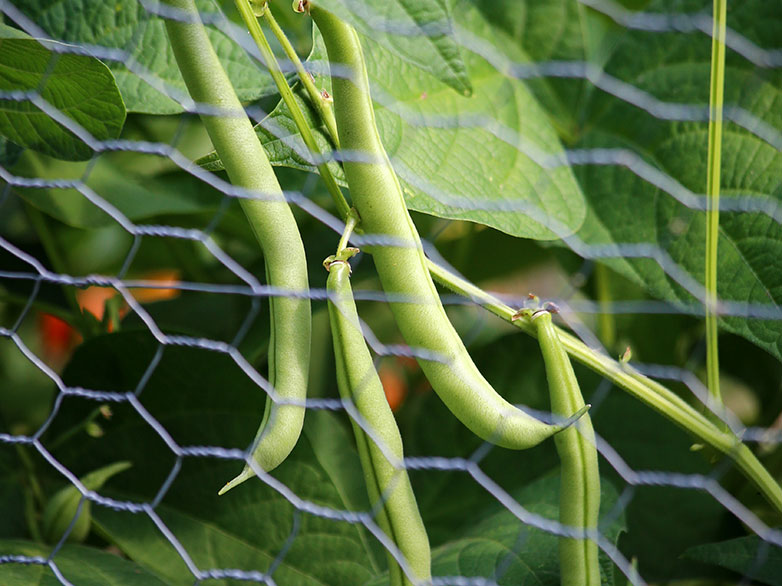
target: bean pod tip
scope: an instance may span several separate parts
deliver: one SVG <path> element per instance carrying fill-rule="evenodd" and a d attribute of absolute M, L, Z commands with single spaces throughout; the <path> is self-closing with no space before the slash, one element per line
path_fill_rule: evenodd
<path fill-rule="evenodd" d="M 233 488 L 256 475 L 255 472 L 247 465 L 244 470 L 238 475 L 233 479 L 226 483 L 218 492 L 218 496 L 221 496 Z"/>

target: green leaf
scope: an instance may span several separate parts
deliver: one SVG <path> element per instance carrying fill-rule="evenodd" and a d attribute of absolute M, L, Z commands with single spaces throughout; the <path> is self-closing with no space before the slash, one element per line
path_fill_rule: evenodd
<path fill-rule="evenodd" d="M 326 411 L 311 411 L 307 414 L 308 424 L 304 429 L 318 464 L 323 468 L 347 509 L 353 511 L 369 511 L 370 507 L 365 481 L 354 439 L 347 428 L 343 426 L 336 415 Z M 380 560 L 383 555 L 380 543 L 371 537 L 364 527 L 357 527 L 363 546 L 370 556 L 369 560 L 375 570 L 380 567 Z"/>
<path fill-rule="evenodd" d="M 138 565 L 113 554 L 104 552 L 95 548 L 73 545 L 66 545 L 58 549 L 52 560 L 65 579 L 70 583 L 82 586 L 164 586 L 165 582 L 161 581 Z M 41 558 L 41 563 L 34 564 L 8 563 L 0 564 L 0 581 L 6 586 L 58 586 L 63 583 L 44 562 L 51 553 L 51 547 L 19 540 L 1 540 L 0 548 L 4 555 L 14 555 Z"/>
<path fill-rule="evenodd" d="M 555 586 L 559 584 L 559 563 L 557 543 L 557 536 L 529 526 L 523 523 L 505 508 L 485 517 L 469 531 L 465 537 L 445 545 L 433 552 L 433 575 L 480 576 L 497 579 L 498 584 L 518 584 L 530 581 L 537 584 Z M 556 472 L 541 478 L 511 496 L 528 512 L 556 522 L 558 516 L 560 475 Z M 619 496 L 612 485 L 603 479 L 601 483 L 601 517 L 611 512 Z M 607 541 L 615 544 L 619 536 L 625 529 L 624 515 L 613 518 L 609 526 L 599 528 Z M 605 553 L 601 551 L 601 571 L 603 584 L 613 585 L 612 566 Z"/>
<path fill-rule="evenodd" d="M 23 471 L 18 455 L 6 446 L 0 453 L 0 538 L 6 538 L 27 535 L 27 528 L 25 524 L 25 505 L 32 505 L 32 496 L 21 481 Z M 4 390 L 0 396 L 4 402 L 8 402 L 10 393 Z M 6 362 L 1 355 L 0 360 L 4 367 Z M 0 351 L 6 350 L 1 345 Z"/>
<path fill-rule="evenodd" d="M 44 179 L 82 181 L 86 186 L 132 221 L 146 220 L 164 214 L 193 214 L 206 211 L 212 213 L 219 208 L 222 194 L 193 176 L 182 172 L 170 172 L 164 164 L 158 173 L 147 173 L 139 169 L 140 166 L 157 167 L 161 159 L 130 152 L 105 153 L 93 163 L 57 161 L 27 151 L 12 170 L 16 176 Z M 80 191 L 74 188 L 33 188 L 14 186 L 14 192 L 45 213 L 70 226 L 81 228 L 94 228 L 117 224 L 112 217 L 94 204 Z"/>
<path fill-rule="evenodd" d="M 548 169 L 530 155 L 554 157 L 562 153 L 562 147 L 545 113 L 523 82 L 506 76 L 478 55 L 465 50 L 465 62 L 474 84 L 474 92 L 469 98 L 456 94 L 446 85 L 402 60 L 370 37 L 361 37 L 376 108 L 376 119 L 380 136 L 403 186 L 408 207 L 413 210 L 445 218 L 468 220 L 490 226 L 514 236 L 545 239 L 569 234 L 581 225 L 585 211 L 583 196 L 570 169 L 566 165 Z M 306 169 L 305 148 L 283 106 L 279 106 L 257 131 L 270 152 L 272 162 Z M 493 42 L 493 30 L 478 12 L 465 4 L 459 4 L 456 12 L 458 24 L 487 42 Z M 319 72 L 326 54 L 317 34 L 309 60 Z M 312 113 L 305 110 L 323 150 L 329 144 L 322 127 Z M 208 160 L 211 169 L 219 168 L 213 157 Z M 316 76 L 316 83 L 327 88 L 322 77 Z M 335 177 L 343 183 L 345 176 L 335 170 Z"/>
<path fill-rule="evenodd" d="M 162 503 L 154 509 L 200 569 L 225 568 L 264 572 L 280 561 L 272 576 L 279 584 L 362 584 L 377 573 L 370 561 L 367 539 L 355 524 L 297 510 L 285 497 L 258 478 L 223 497 L 216 496 L 221 485 L 241 468 L 241 461 L 186 456 Z M 245 449 L 250 445 L 262 413 L 265 394 L 228 355 L 197 348 L 167 346 L 141 391 L 140 400 L 147 411 L 179 446 L 218 446 Z M 121 491 L 110 495 L 136 502 L 150 502 L 166 481 L 176 458 L 154 429 L 127 403 L 115 403 L 111 419 L 100 423 L 105 433 L 98 439 L 82 434 L 55 451 L 56 458 L 71 470 L 90 469 L 117 457 L 134 461 L 134 470 L 124 478 Z M 309 412 L 305 421 L 305 433 L 290 458 L 273 472 L 273 476 L 298 498 L 333 511 L 344 511 L 363 506 L 350 483 L 362 473 L 349 437 L 333 415 Z M 106 390 L 134 388 L 148 370 L 160 344 L 147 332 L 123 332 L 89 340 L 79 348 L 63 374 L 66 384 Z M 192 584 L 194 578 L 176 551 L 146 515 L 93 506 L 93 518 L 107 538 L 130 557 L 168 584 Z M 50 436 L 57 437 L 96 406 L 93 401 L 64 400 L 54 421 Z M 335 431 L 324 438 L 327 427 Z"/>
<path fill-rule="evenodd" d="M 78 518 L 69 532 L 67 540 L 73 542 L 82 542 L 89 535 L 91 519 L 91 502 L 85 498 L 80 510 L 79 506 L 83 499 L 81 492 L 73 485 L 68 485 L 56 493 L 49 501 L 44 511 L 42 522 L 42 532 L 47 541 L 51 543 L 57 543 L 69 528 L 74 518 L 78 513 Z M 113 476 L 131 467 L 131 462 L 118 462 L 93 471 L 80 479 L 86 490 L 97 491 Z"/>
<path fill-rule="evenodd" d="M 22 147 L 15 144 L 0 136 L 0 165 L 1 165 L 7 168 L 14 165 L 23 151 Z"/>
<path fill-rule="evenodd" d="M 632 491 L 632 497 L 625 510 L 631 530 L 622 538 L 622 551 L 628 559 L 637 558 L 639 572 L 649 583 L 665 583 L 683 575 L 689 575 L 691 564 L 683 564 L 678 556 L 692 545 L 727 537 L 725 530 L 734 520 L 724 506 L 707 492 L 670 486 L 628 486 L 625 479 L 612 469 L 601 467 L 602 472 L 619 485 Z M 706 454 L 691 451 L 692 437 L 635 399 L 614 389 L 592 417 L 596 428 L 605 442 L 614 449 L 628 466 L 634 470 L 658 470 L 662 473 L 709 476 L 719 464 L 710 463 Z"/>
<path fill-rule="evenodd" d="M 753 535 L 715 543 L 701 545 L 689 549 L 682 555 L 688 559 L 715 565 L 735 571 L 754 583 L 758 582 L 774 586 L 782 586 L 782 549 L 763 541 L 760 537 Z"/>
<path fill-rule="evenodd" d="M 371 38 L 405 62 L 431 75 L 464 95 L 470 95 L 472 91 L 470 80 L 471 76 L 460 56 L 460 48 L 454 38 L 450 8 L 447 0 L 371 0 L 363 2 L 340 0 L 320 0 L 319 4 L 355 27 L 358 31 Z"/>
<path fill-rule="evenodd" d="M 566 235 L 580 226 L 584 212 L 583 196 L 569 168 L 563 166 L 547 169 L 530 155 L 553 158 L 562 153 L 562 147 L 543 110 L 523 82 L 506 76 L 475 53 L 465 51 L 465 61 L 474 84 L 472 98 L 458 96 L 427 76 L 409 67 L 365 38 L 368 72 L 375 101 L 384 104 L 375 110 L 379 131 L 395 169 L 401 178 L 409 209 L 443 217 L 473 221 L 490 226 L 515 236 L 543 239 Z M 484 42 L 493 42 L 493 30 L 477 11 L 462 3 L 454 10 L 459 24 Z"/>
<path fill-rule="evenodd" d="M 671 259 L 666 267 L 650 258 L 619 257 L 603 260 L 612 268 L 639 283 L 658 298 L 680 303 L 704 302 L 686 282 L 703 283 L 705 244 L 705 212 L 684 206 L 672 194 L 647 182 L 624 166 L 585 166 L 576 170 L 589 205 L 586 219 L 577 236 L 589 245 L 619 244 L 618 255 L 622 255 L 622 244 L 646 246 Z M 722 329 L 742 336 L 782 360 L 782 322 L 777 319 L 751 319 L 743 316 L 742 304 L 754 304 L 772 314 L 782 302 L 782 225 L 762 211 L 722 211 L 720 221 L 718 259 L 718 296 L 722 301 L 735 303 L 733 314 L 719 319 Z M 666 121 L 613 96 L 597 95 L 591 107 L 596 125 L 578 146 L 584 148 L 608 147 L 629 149 L 637 153 L 641 162 L 668 176 L 695 195 L 706 192 L 707 122 Z M 710 46 L 695 35 L 632 31 L 628 33 L 606 67 L 610 74 L 661 101 L 700 107 L 704 113 L 708 105 Z M 733 122 L 726 122 L 723 133 L 721 203 L 776 210 L 782 197 L 782 151 Z M 782 98 L 782 71 L 761 69 L 732 52 L 727 58 L 725 105 L 742 107 L 778 133 L 782 131 L 782 115 L 776 106 Z M 762 46 L 775 46 L 781 13 L 776 13 L 739 22 L 737 30 Z M 763 14 L 765 3 L 754 0 L 742 8 L 749 14 Z M 702 2 L 690 2 L 675 8 L 690 13 L 706 5 Z M 665 13 L 675 11 L 670 2 L 656 2 L 651 8 Z"/>
<path fill-rule="evenodd" d="M 493 46 L 513 63 L 519 63 L 517 47 L 521 48 L 533 63 L 547 66 L 566 68 L 576 63 L 601 68 L 617 46 L 617 39 L 623 30 L 609 18 L 577 0 L 551 0 L 547 2 L 524 0 L 477 0 L 476 4 L 494 28 L 497 40 Z M 553 75 L 543 68 L 538 75 L 530 78 L 526 82 L 550 117 L 562 138 L 567 141 L 574 140 L 589 121 L 584 115 L 590 95 L 598 90 L 593 82 L 578 76 L 573 77 Z"/>
<path fill-rule="evenodd" d="M 95 58 L 68 53 L 69 47 L 61 43 L 20 37 L 20 32 L 0 24 L 0 92 L 33 92 L 64 116 L 68 117 L 97 141 L 118 138 L 125 119 L 125 108 L 111 71 Z M 92 157 L 93 151 L 87 144 L 27 99 L 19 101 L 5 99 L 0 101 L 0 134 L 18 145 L 36 150 L 53 157 L 70 160 L 83 160 Z"/>
<path fill-rule="evenodd" d="M 178 499 L 158 509 L 162 518 L 199 568 L 227 568 L 266 572 L 276 560 L 287 536 L 293 527 L 292 507 L 279 494 L 257 482 L 237 496 L 227 499 L 199 490 L 195 499 L 179 492 Z M 309 585 L 328 584 L 361 584 L 376 571 L 367 567 L 368 533 L 348 524 L 302 514 L 298 520 L 301 524 L 295 539 L 274 573 L 276 583 Z M 344 475 L 346 481 L 361 480 L 357 456 L 339 422 L 330 413 L 314 412 L 308 414 L 307 430 L 304 441 L 315 450 L 315 438 L 323 445 L 329 443 L 332 454 L 339 452 L 344 470 L 331 469 L 327 471 L 319 467 L 324 458 L 311 452 L 303 459 L 293 458 L 280 478 L 291 491 L 303 498 L 314 497 L 317 504 L 352 509 L 343 490 L 363 489 L 360 483 L 350 487 L 333 483 Z M 97 514 L 101 528 L 128 555 L 158 575 L 169 584 L 191 584 L 193 578 L 179 554 L 163 537 L 148 518 L 105 510 Z M 179 500 L 183 498 L 192 501 L 198 500 L 213 511 L 199 511 Z M 327 440 L 311 428 L 326 424 L 332 432 Z M 198 482 L 197 478 L 207 472 L 202 466 L 197 476 L 185 471 L 188 482 Z M 368 510 L 368 505 L 362 503 L 360 510 Z"/>
<path fill-rule="evenodd" d="M 186 90 L 167 38 L 164 20 L 153 13 L 155 5 L 142 3 L 135 0 L 118 0 L 109 4 L 101 0 L 31 0 L 20 6 L 24 13 L 53 38 L 68 42 L 98 46 L 127 52 L 127 56 L 119 61 L 110 61 L 109 65 L 116 78 L 128 111 L 156 114 L 170 114 L 182 112 L 184 108 L 171 96 L 187 96 Z M 243 48 L 223 33 L 207 26 L 207 34 L 241 100 L 249 101 L 277 92 L 270 75 L 249 58 Z M 219 15 L 210 1 L 199 2 L 199 8 L 212 16 Z"/>

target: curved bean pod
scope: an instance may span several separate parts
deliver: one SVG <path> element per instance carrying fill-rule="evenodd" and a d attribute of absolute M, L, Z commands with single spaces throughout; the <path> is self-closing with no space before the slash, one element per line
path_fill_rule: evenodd
<path fill-rule="evenodd" d="M 588 413 L 572 427 L 555 436 L 554 441 L 561 463 L 560 510 L 560 523 L 572 529 L 597 530 L 600 502 L 600 482 L 594 432 Z M 542 310 L 533 313 L 532 320 L 537 330 L 549 385 L 552 410 L 559 414 L 570 413 L 583 407 L 584 401 L 570 361 L 553 325 L 550 311 Z M 601 582 L 598 554 L 598 546 L 595 540 L 564 537 L 559 542 L 561 581 L 562 586 L 600 586 Z"/>
<path fill-rule="evenodd" d="M 267 282 L 275 287 L 292 292 L 296 296 L 270 297 L 271 334 L 269 354 L 269 380 L 281 399 L 301 402 L 305 401 L 309 364 L 310 342 L 310 304 L 307 297 L 308 283 L 305 253 L 297 225 L 263 149 L 208 39 L 193 0 L 167 0 L 185 16 L 185 20 L 166 20 L 166 27 L 176 60 L 191 96 L 199 104 L 209 105 L 223 110 L 222 115 L 201 116 L 203 123 L 232 183 L 263 194 L 271 199 L 265 201 L 242 199 L 241 204 L 264 254 Z M 268 397 L 263 419 L 254 443 L 253 456 L 259 467 L 267 472 L 279 465 L 296 445 L 302 428 L 305 410 L 304 406 L 275 403 Z M 221 490 L 220 495 L 255 474 L 250 467 L 245 466 L 244 471 Z"/>
<path fill-rule="evenodd" d="M 338 259 L 328 264 L 329 274 L 327 284 L 329 311 L 337 369 L 338 387 L 343 400 L 352 402 L 365 423 L 371 430 L 369 436 L 355 420 L 351 418 L 371 505 L 383 502 L 383 507 L 378 511 L 377 520 L 379 526 L 395 543 L 415 577 L 415 581 L 410 581 L 388 551 L 390 584 L 410 584 L 431 579 L 431 562 L 429 542 L 406 470 L 394 466 L 387 458 L 386 453 L 401 463 L 403 456 L 402 440 L 394 417 L 389 406 L 361 330 L 349 278 L 350 270 L 347 260 Z"/>
<path fill-rule="evenodd" d="M 345 160 L 344 167 L 352 201 L 360 216 L 364 234 L 390 236 L 400 245 L 366 247 L 372 254 L 384 291 L 392 296 L 400 296 L 409 302 L 391 302 L 391 308 L 404 339 L 412 347 L 429 351 L 441 360 L 417 358 L 426 376 L 441 399 L 455 416 L 479 437 L 506 448 L 521 449 L 532 447 L 561 430 L 563 426 L 543 423 L 504 400 L 479 372 L 446 314 L 429 273 L 419 236 L 406 207 L 401 187 L 378 135 L 361 46 L 356 31 L 327 11 L 309 2 L 310 14 L 323 35 L 330 62 L 351 73 L 349 78 L 333 76 L 334 105 L 341 148 L 354 156 L 369 158 L 369 162 Z"/>

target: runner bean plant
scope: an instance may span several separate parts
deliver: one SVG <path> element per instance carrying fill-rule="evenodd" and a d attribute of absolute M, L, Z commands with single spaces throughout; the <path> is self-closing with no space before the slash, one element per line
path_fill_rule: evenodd
<path fill-rule="evenodd" d="M 719 496 L 761 540 L 746 547 L 778 546 L 782 540 L 771 528 L 782 516 L 782 489 L 723 405 L 717 356 L 717 246 L 725 29 L 725 3 L 716 2 L 710 68 L 708 167 L 709 222 L 705 280 L 707 392 L 701 403 L 650 378 L 630 364 L 630 349 L 618 360 L 557 324 L 578 323 L 571 310 L 540 301 L 534 294 L 513 306 L 463 277 L 425 245 L 418 228 L 430 220 L 412 215 L 427 188 L 411 182 L 399 142 L 430 136 L 398 112 L 409 106 L 421 127 L 450 124 L 427 106 L 430 94 L 416 90 L 417 75 L 432 79 L 445 104 L 460 103 L 459 127 L 492 125 L 485 118 L 511 101 L 520 111 L 519 128 L 547 118 L 532 95 L 493 52 L 499 16 L 481 2 L 481 13 L 469 1 L 390 2 L 389 15 L 413 20 L 425 42 L 396 37 L 393 19 L 386 30 L 376 22 L 378 4 L 336 0 L 295 0 L 283 27 L 276 20 L 284 7 L 259 0 L 240 0 L 221 6 L 249 33 L 244 49 L 257 56 L 270 74 L 264 90 L 239 86 L 210 23 L 223 22 L 196 0 L 163 0 L 156 40 L 170 50 L 184 85 L 179 101 L 197 113 L 209 144 L 205 155 L 186 164 L 192 174 L 212 182 L 211 172 L 226 172 L 225 190 L 240 201 L 243 217 L 231 219 L 251 234 L 238 249 L 261 248 L 264 284 L 269 287 L 268 337 L 253 340 L 255 358 L 266 356 L 263 376 L 236 350 L 243 339 L 218 349 L 246 374 L 267 393 L 255 434 L 231 439 L 246 449 L 226 453 L 190 448 L 192 429 L 166 419 L 188 411 L 186 396 L 168 414 L 144 403 L 159 364 L 162 373 L 199 343 L 160 335 L 134 338 L 120 309 L 127 305 L 143 316 L 138 300 L 114 281 L 123 299 L 105 303 L 106 317 L 93 321 L 77 296 L 67 299 L 87 340 L 66 367 L 53 413 L 75 420 L 63 430 L 49 421 L 17 450 L 33 495 L 24 506 L 31 542 L 6 543 L 12 556 L 49 556 L 40 543 L 57 543 L 53 561 L 91 560 L 89 550 L 71 550 L 65 541 L 113 544 L 148 584 L 238 578 L 274 583 L 369 583 L 395 586 L 446 583 L 458 573 L 503 584 L 529 581 L 566 586 L 645 582 L 618 542 L 624 520 L 613 482 L 644 483 L 624 470 L 621 456 L 600 439 L 600 412 L 585 401 L 583 390 L 598 376 L 682 429 L 696 457 L 741 476 L 764 501 L 749 511 L 747 490 L 731 495 L 706 476 L 699 487 Z M 139 470 L 128 454 L 74 476 L 49 495 L 38 486 L 32 449 L 78 463 L 81 449 L 67 447 L 109 413 L 94 409 L 85 417 L 70 415 L 63 395 L 85 393 L 105 380 L 78 361 L 102 351 L 119 372 L 136 372 L 112 346 L 150 353 L 149 367 L 136 381 L 136 395 L 104 397 L 127 401 L 146 423 L 168 420 L 163 442 L 175 448 L 176 464 L 158 492 L 142 496 L 135 525 L 119 518 L 120 507 L 97 508 L 95 491 Z M 512 369 L 514 385 L 549 389 L 545 409 L 537 411 L 485 375 L 464 340 L 458 310 L 445 311 L 443 291 L 495 315 L 492 335 L 526 349 Z M 579 198 L 566 201 L 565 211 L 529 206 L 471 215 L 446 197 L 422 211 L 548 242 L 569 244 L 585 213 Z M 419 469 L 465 472 L 502 505 L 502 511 L 462 509 L 455 542 L 437 532 L 433 501 L 449 499 L 416 480 Z M 300 230 L 308 204 L 291 197 L 284 165 L 311 172 L 331 199 L 328 210 L 335 215 L 323 247 L 305 241 Z M 427 406 L 407 419 L 393 407 L 377 350 L 416 359 L 395 364 L 436 394 L 441 405 L 409 393 L 407 400 Z M 376 283 L 403 344 L 384 347 L 367 329 L 352 270 L 360 262 L 363 282 Z M 403 441 L 413 438 L 413 454 L 443 431 L 426 425 L 434 413 L 475 451 L 455 464 L 411 456 Z M 488 452 L 505 454 L 504 465 L 521 473 L 544 454 L 556 459 L 555 474 L 507 490 L 480 468 Z M 530 192 L 578 188 L 570 167 L 562 160 L 525 181 Z M 591 46 L 590 63 L 607 61 L 614 27 L 585 4 L 575 3 L 583 21 L 605 36 Z M 238 467 L 212 488 L 208 466 L 189 473 L 186 455 L 212 455 Z M 546 123 L 530 132 L 561 156 L 560 144 L 581 140 L 567 125 Z M 177 534 L 215 539 L 214 557 L 192 560 Z M 285 29 L 312 25 L 312 53 L 304 63 Z M 253 126 L 251 102 L 265 93 L 281 99 L 263 123 Z M 312 395 L 313 372 L 334 374 L 324 385 L 338 390 L 339 404 Z M 431 193 L 448 184 L 450 146 L 431 169 Z M 199 486 L 190 510 L 165 509 L 171 483 L 174 493 Z M 194 367 L 192 378 L 235 381 L 209 360 Z M 28 214 L 45 241 L 49 221 L 29 202 Z M 350 526 L 319 539 L 322 519 L 337 520 Z M 482 51 L 463 59 L 453 37 L 465 38 Z M 608 318 L 600 326 L 603 342 L 614 353 L 613 326 Z M 556 540 L 556 556 L 547 555 L 552 543 L 528 538 L 527 527 Z M 0 42 L 14 48 L 22 33 L 7 26 Z M 262 573 L 235 574 L 256 558 L 263 558 Z M 361 555 L 345 559 L 341 541 L 360 544 Z M 287 511 L 290 506 L 289 532 L 270 530 Z M 386 84 L 377 71 L 393 65 L 401 71 Z M 2 127 L 3 137 L 23 144 L 23 132 Z M 501 178 L 487 201 L 504 203 Z M 43 247 L 55 263 L 58 246 L 50 241 Z M 190 481 L 185 489 L 173 480 L 180 470 Z M 497 126 L 492 139 L 514 142 Z M 480 102 L 508 91 L 507 102 Z M 436 510 L 459 511 L 458 493 L 451 504 Z M 249 393 L 225 389 L 225 401 Z M 207 522 L 197 521 L 200 507 L 212 512 Z M 427 157 L 426 142 L 417 144 L 416 157 Z M 259 410 L 247 407 L 240 415 L 247 421 Z M 23 583 L 2 571 L 2 583 Z M 330 412 L 348 415 L 349 429 Z M 510 50 L 514 65 L 528 57 Z M 475 141 L 472 155 L 480 159 L 482 145 Z M 46 153 L 45 147 L 31 141 L 26 147 Z M 729 569 L 749 573 L 750 567 L 725 565 Z M 322 250 L 331 252 L 318 273 Z M 601 135 L 583 143 L 600 147 Z M 133 99 L 126 89 L 117 103 Z M 603 264 L 595 279 L 607 279 Z M 269 127 L 289 133 L 272 136 Z"/>
<path fill-rule="evenodd" d="M 393 244 L 368 247 L 386 293 L 403 301 L 390 303 L 397 325 L 409 346 L 433 352 L 435 358 L 416 357 L 431 385 L 454 415 L 482 439 L 506 448 L 526 449 L 561 431 L 583 414 L 585 407 L 565 352 L 567 348 L 590 366 L 603 371 L 621 385 L 620 371 L 633 383 L 630 390 L 708 444 L 734 458 L 779 510 L 782 505 L 782 492 L 737 437 L 721 429 L 666 390 L 623 365 L 612 363 L 572 340 L 570 349 L 563 345 L 547 311 L 535 314 L 513 313 L 511 320 L 520 320 L 541 339 L 555 411 L 571 421 L 557 425 L 545 424 L 506 402 L 479 373 L 443 309 L 414 224 L 406 208 L 402 188 L 379 137 L 360 40 L 354 29 L 341 17 L 308 0 L 296 0 L 294 10 L 311 15 L 323 39 L 332 69 L 341 73 L 332 79 L 337 136 L 330 137 L 344 150 L 361 154 L 361 160 L 344 160 L 344 174 L 359 226 L 366 234 L 390 238 Z M 600 486 L 594 437 L 583 428 L 566 431 L 570 439 L 559 436 L 557 443 L 563 463 L 561 522 L 596 530 Z M 209 49 L 202 34 L 202 46 L 179 46 L 176 29 L 199 26 L 169 22 L 168 29 L 184 76 L 192 95 L 198 102 L 222 106 L 234 97 L 226 77 L 188 75 L 188 69 L 203 71 Z M 599 584 L 600 580 L 596 540 L 563 537 L 561 548 L 562 584 Z M 382 524 L 393 538 L 403 542 L 405 533 L 390 528 L 420 518 L 416 510 L 399 511 L 388 496 L 383 513 L 389 520 Z M 231 176 L 230 159 L 248 160 L 240 141 L 227 142 L 227 150 L 214 139 L 218 155 Z M 365 352 L 350 352 L 351 344 L 336 344 L 338 371 L 349 371 L 353 362 L 366 362 Z M 406 569 L 396 580 L 416 582 L 429 577 L 430 571 Z M 343 320 L 354 321 L 352 328 L 358 328 L 351 310 L 346 316 L 332 311 L 334 331 L 347 327 Z M 273 438 L 277 423 L 266 416 L 258 436 Z M 240 11 L 252 30 L 256 19 L 243 0 L 236 0 Z M 260 442 L 252 452 L 257 467 L 269 472 Z M 459 292 L 458 279 L 441 270 L 439 280 Z M 269 441 L 272 450 L 287 454 L 291 446 L 282 442 Z M 367 487 L 376 500 L 384 489 L 376 480 Z M 422 552 L 421 547 L 402 542 L 396 544 L 400 551 Z M 172 4 L 195 16 L 195 6 L 185 1 Z M 348 259 L 336 256 L 340 274 L 344 276 Z M 301 135 L 307 135 L 303 116 L 296 117 Z M 257 164 L 256 173 L 271 173 L 270 168 Z M 238 479 L 243 480 L 252 475 L 249 465 Z M 217 93 L 212 97 L 201 91 L 206 85 Z M 267 256 L 272 266 L 278 263 L 271 251 Z M 225 117 L 213 118 L 215 125 L 224 124 Z M 369 423 L 381 414 L 365 414 Z M 281 93 L 288 85 L 278 76 Z M 320 166 L 321 174 L 330 175 L 328 167 Z M 290 99 L 287 105 L 294 111 L 298 106 Z M 308 329 L 302 318 L 301 335 Z M 392 450 L 401 457 L 401 446 Z M 291 258 L 281 262 L 294 266 Z M 477 299 L 489 300 L 483 292 Z M 287 376 L 295 376 L 301 372 L 290 371 Z M 287 374 L 281 369 L 279 381 Z"/>

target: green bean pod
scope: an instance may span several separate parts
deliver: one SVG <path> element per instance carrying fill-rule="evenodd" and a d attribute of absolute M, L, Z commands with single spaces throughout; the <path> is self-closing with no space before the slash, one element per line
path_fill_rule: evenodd
<path fill-rule="evenodd" d="M 350 74 L 350 79 L 340 76 L 333 76 L 334 106 L 341 149 L 370 161 L 345 160 L 344 167 L 352 201 L 361 218 L 361 226 L 365 234 L 391 237 L 400 245 L 367 247 L 373 258 L 385 292 L 394 297 L 399 296 L 407 301 L 390 303 L 396 322 L 407 344 L 416 349 L 423 349 L 438 356 L 440 360 L 418 358 L 418 362 L 437 394 L 455 416 L 479 437 L 506 448 L 521 449 L 532 447 L 561 430 L 563 426 L 543 423 L 504 400 L 479 372 L 446 314 L 428 270 L 419 236 L 406 207 L 401 187 L 378 135 L 361 46 L 356 31 L 330 13 L 310 3 L 310 13 L 323 36 L 331 64 Z"/>
<path fill-rule="evenodd" d="M 571 529 L 597 530 L 600 502 L 600 481 L 594 431 L 588 413 L 573 426 L 554 437 L 561 465 L 560 508 L 560 523 Z M 544 359 L 553 413 L 561 414 L 570 413 L 583 407 L 584 401 L 569 358 L 558 336 L 549 311 L 541 310 L 533 313 L 532 320 L 537 329 L 538 339 Z M 562 537 L 559 543 L 561 582 L 562 586 L 600 586 L 601 580 L 598 556 L 598 543 L 594 539 Z"/>
<path fill-rule="evenodd" d="M 282 400 L 304 403 L 308 377 L 311 327 L 307 269 L 304 249 L 297 225 L 265 153 L 239 100 L 208 39 L 193 0 L 167 0 L 171 6 L 180 10 L 185 20 L 166 20 L 166 27 L 176 60 L 191 96 L 199 104 L 207 105 L 223 110 L 219 115 L 200 115 L 203 123 L 217 152 L 224 164 L 232 184 L 264 194 L 269 200 L 242 199 L 241 204 L 264 254 L 267 283 L 295 295 L 270 298 L 270 312 L 269 381 Z M 263 419 L 254 443 L 253 458 L 261 469 L 268 471 L 279 465 L 296 445 L 302 428 L 305 411 L 304 405 L 280 404 L 268 398 Z M 246 465 L 241 474 L 222 488 L 221 494 L 254 475 L 250 467 Z"/>
<path fill-rule="evenodd" d="M 367 434 L 355 420 L 351 419 L 370 501 L 373 506 L 383 502 L 383 508 L 378 510 L 377 524 L 393 541 L 406 560 L 415 579 L 411 580 L 402 570 L 392 555 L 388 552 L 390 584 L 412 584 L 431 579 L 431 559 L 429 542 L 406 470 L 389 461 L 386 454 L 401 464 L 403 457 L 402 440 L 362 333 L 350 284 L 350 269 L 347 260 L 334 260 L 328 265 L 329 273 L 327 284 L 330 322 L 332 331 L 339 391 L 343 400 L 352 402 L 371 433 Z"/>

